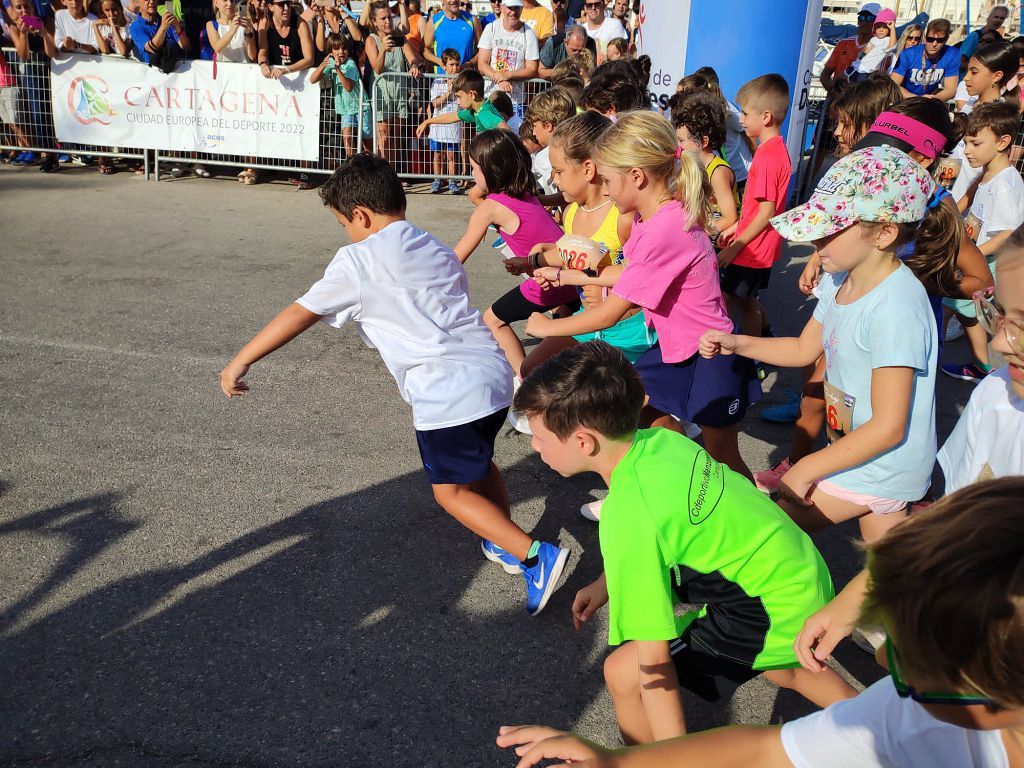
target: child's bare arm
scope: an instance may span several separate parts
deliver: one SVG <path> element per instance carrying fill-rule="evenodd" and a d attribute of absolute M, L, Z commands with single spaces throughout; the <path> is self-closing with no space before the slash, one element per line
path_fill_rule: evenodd
<path fill-rule="evenodd" d="M 487 231 L 488 226 L 495 222 L 495 203 L 484 200 L 473 212 L 467 226 L 466 232 L 453 249 L 461 262 L 465 263 L 474 250 L 479 246 Z"/>
<path fill-rule="evenodd" d="M 248 391 L 248 385 L 242 380 L 251 365 L 289 342 L 314 325 L 322 317 L 293 302 L 273 319 L 247 344 L 241 349 L 222 371 L 220 377 L 220 387 L 227 397 L 243 395 Z"/>
<path fill-rule="evenodd" d="M 1003 245 L 1014 231 L 1012 230 L 1005 230 L 995 235 L 978 247 L 979 251 L 985 256 L 990 256 L 997 252 Z"/>
<path fill-rule="evenodd" d="M 686 733 L 681 693 L 675 665 L 672 658 L 668 641 L 636 641 L 638 660 L 638 675 L 641 699 L 653 737 L 657 741 L 678 737 Z"/>
<path fill-rule="evenodd" d="M 628 747 L 612 751 L 574 735 L 542 726 L 503 726 L 497 739 L 498 747 L 517 747 L 516 754 L 522 757 L 516 768 L 529 768 L 547 760 L 571 761 L 572 766 L 580 768 L 703 768 L 708 765 L 717 768 L 793 768 L 783 746 L 779 726 L 732 726 L 635 747 Z"/>
<path fill-rule="evenodd" d="M 806 499 L 811 487 L 818 479 L 867 462 L 902 442 L 906 433 L 914 387 L 915 369 L 908 367 L 894 367 L 874 368 L 871 379 L 871 401 L 872 415 L 870 419 L 831 444 L 797 462 L 783 477 L 779 490 L 781 495 L 792 503 L 807 505 Z"/>
<path fill-rule="evenodd" d="M 732 240 L 718 255 L 719 264 L 724 267 L 729 265 L 750 242 L 764 231 L 770 224 L 770 219 L 776 214 L 776 208 L 774 202 L 769 200 L 759 200 L 758 205 L 758 210 L 747 226 L 740 231 L 738 227 Z"/>
<path fill-rule="evenodd" d="M 745 336 L 710 330 L 705 332 L 701 338 L 699 348 L 702 355 L 709 358 L 719 354 L 736 354 L 761 361 L 773 366 L 800 368 L 811 364 L 822 354 L 823 350 L 821 323 L 812 317 L 806 324 L 799 338 L 773 338 Z"/>

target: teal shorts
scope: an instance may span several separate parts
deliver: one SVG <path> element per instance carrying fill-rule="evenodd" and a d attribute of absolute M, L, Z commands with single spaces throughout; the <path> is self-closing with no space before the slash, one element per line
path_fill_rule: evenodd
<path fill-rule="evenodd" d="M 959 315 L 966 318 L 972 319 L 976 318 L 976 309 L 973 300 L 965 299 L 961 299 L 943 298 L 942 302 L 944 306 L 950 308 Z M 995 274 L 996 259 L 989 257 L 988 261 L 989 268 L 994 278 Z"/>
<path fill-rule="evenodd" d="M 647 327 L 644 314 L 642 311 L 633 316 L 622 320 L 610 328 L 592 333 L 578 335 L 573 337 L 577 342 L 584 343 L 588 341 L 601 340 L 619 349 L 631 363 L 635 363 L 639 357 L 657 342 L 657 335 L 655 330 Z M 582 309 L 575 314 L 581 314 Z"/>

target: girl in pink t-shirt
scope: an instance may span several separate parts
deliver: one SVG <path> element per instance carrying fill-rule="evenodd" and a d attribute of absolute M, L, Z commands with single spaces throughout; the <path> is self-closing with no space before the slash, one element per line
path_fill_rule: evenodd
<path fill-rule="evenodd" d="M 507 130 L 496 129 L 479 133 L 471 142 L 469 152 L 472 174 L 477 185 L 487 196 L 475 210 L 468 223 L 466 232 L 455 247 L 455 253 L 463 263 L 480 244 L 491 224 L 495 226 L 513 256 L 526 259 L 536 244 L 556 242 L 564 233 L 534 195 L 535 187 L 531 158 L 518 136 Z M 538 283 L 529 278 L 496 301 L 485 311 L 483 318 L 518 377 L 525 355 L 524 347 L 510 324 L 528 318 L 532 313 L 543 312 L 564 305 L 574 312 L 580 305 L 578 294 L 574 287 L 541 288 Z"/>
<path fill-rule="evenodd" d="M 576 317 L 554 320 L 535 313 L 527 323 L 527 334 L 540 337 L 580 334 L 610 327 L 635 305 L 642 307 L 648 324 L 657 330 L 659 342 L 635 362 L 650 400 L 643 419 L 648 423 L 681 431 L 678 419 L 700 425 L 706 450 L 712 457 L 750 478 L 738 448 L 738 425 L 748 405 L 759 400 L 760 390 L 751 361 L 720 357 L 710 361 L 698 355 L 698 343 L 706 325 L 730 333 L 734 326 L 727 313 L 720 287 L 717 260 L 707 231 L 710 221 L 710 186 L 703 168 L 691 154 L 679 151 L 672 125 L 652 112 L 632 112 L 622 117 L 602 135 L 592 155 L 610 196 L 622 212 L 635 212 L 635 223 L 622 251 L 628 264 L 605 303 Z M 706 365 L 720 359 L 720 366 Z"/>

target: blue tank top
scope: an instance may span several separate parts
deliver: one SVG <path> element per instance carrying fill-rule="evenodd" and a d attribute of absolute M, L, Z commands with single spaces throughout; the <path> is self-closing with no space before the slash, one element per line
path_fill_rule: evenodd
<path fill-rule="evenodd" d="M 474 29 L 471 15 L 466 12 L 461 12 L 460 17 L 454 20 L 448 18 L 442 11 L 431 17 L 430 21 L 434 29 L 434 41 L 433 52 L 439 59 L 444 50 L 451 48 L 459 52 L 461 65 L 465 65 L 473 56 L 474 46 Z M 439 73 L 443 72 L 442 68 L 435 66 L 435 71 Z"/>

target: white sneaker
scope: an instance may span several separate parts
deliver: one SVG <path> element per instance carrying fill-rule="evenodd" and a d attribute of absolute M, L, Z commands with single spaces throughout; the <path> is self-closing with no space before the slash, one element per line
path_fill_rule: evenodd
<path fill-rule="evenodd" d="M 855 627 L 851 635 L 851 639 L 859 648 L 872 655 L 884 644 L 887 638 L 886 633 L 880 628 Z"/>
<path fill-rule="evenodd" d="M 685 435 L 692 440 L 696 440 L 702 433 L 701 428 L 696 424 L 685 421 L 681 421 Z"/>
<path fill-rule="evenodd" d="M 945 337 L 945 341 L 949 342 L 955 340 L 964 336 L 964 330 L 962 325 L 956 316 L 952 316 L 949 320 Z"/>
<path fill-rule="evenodd" d="M 533 435 L 532 431 L 529 425 L 528 419 L 525 414 L 510 409 L 506 419 L 510 426 L 520 433 L 528 435 Z"/>
<path fill-rule="evenodd" d="M 599 522 L 601 510 L 605 501 L 602 499 L 583 504 L 580 508 L 580 513 L 583 518 L 593 522 Z"/>

